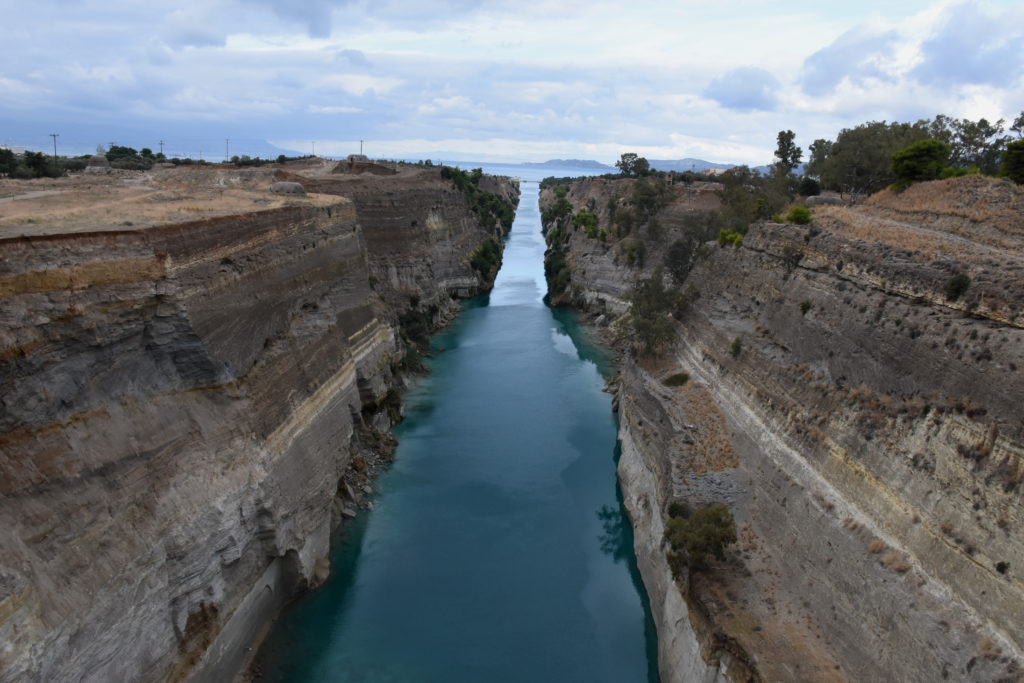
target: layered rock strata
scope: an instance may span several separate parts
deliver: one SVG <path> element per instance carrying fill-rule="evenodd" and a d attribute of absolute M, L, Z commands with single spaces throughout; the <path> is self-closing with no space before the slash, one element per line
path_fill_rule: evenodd
<path fill-rule="evenodd" d="M 699 254 L 685 283 L 700 294 L 677 326 L 678 341 L 661 359 L 624 356 L 618 399 L 623 449 L 619 475 L 636 533 L 636 552 L 658 622 L 662 680 L 1002 680 L 1022 677 L 1024 592 L 1017 565 L 1024 554 L 1021 489 L 1024 473 L 1024 429 L 1018 404 L 1024 393 L 1024 331 L 1019 274 L 1024 266 L 1024 225 L 999 218 L 1024 209 L 1021 192 L 994 180 L 966 179 L 931 188 L 936 205 L 962 208 L 899 210 L 915 197 L 881 197 L 857 209 L 829 207 L 809 226 L 753 224 L 739 249 L 708 244 Z M 661 540 L 666 504 L 726 502 L 737 521 L 739 540 L 728 559 L 672 581 Z M 623 272 L 614 243 L 601 245 L 577 231 L 570 239 L 569 255 L 577 301 L 620 300 L 632 282 L 651 273 L 658 257 L 609 289 L 583 272 Z M 946 289 L 955 274 L 969 275 L 971 285 L 960 297 Z M 681 371 L 692 377 L 682 388 L 665 386 L 663 379 Z M 962 197 L 987 197 L 988 206 L 966 203 Z M 666 243 L 678 236 L 669 225 Z"/>
<path fill-rule="evenodd" d="M 385 268 L 387 244 L 376 249 L 365 236 L 400 213 L 406 244 L 433 246 L 418 252 L 420 270 L 402 290 L 423 300 L 440 301 L 487 286 L 469 265 L 470 252 L 493 232 L 477 223 L 463 200 L 426 189 L 415 206 L 397 201 L 374 215 L 361 216 L 352 200 L 319 196 L 274 209 L 139 229 L 114 228 L 0 239 L 0 361 L 2 445 L 0 455 L 0 680 L 228 680 L 237 672 L 272 614 L 297 591 L 326 577 L 331 528 L 353 504 L 353 494 L 343 477 L 369 432 L 388 424 L 400 346 L 394 323 L 400 313 L 375 293 L 372 261 Z M 421 238 L 431 220 L 436 237 Z M 448 279 L 433 279 L 435 265 Z"/>

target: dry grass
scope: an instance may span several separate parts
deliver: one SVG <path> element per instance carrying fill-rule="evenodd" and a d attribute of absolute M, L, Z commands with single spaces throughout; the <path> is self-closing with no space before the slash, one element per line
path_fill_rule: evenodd
<path fill-rule="evenodd" d="M 710 394 L 705 388 L 690 381 L 679 390 L 687 419 L 696 426 L 696 432 L 699 436 L 691 448 L 692 458 L 688 465 L 693 472 L 698 474 L 707 471 L 720 471 L 737 467 L 739 463 L 738 456 L 732 446 L 725 420 Z"/>
<path fill-rule="evenodd" d="M 876 539 L 870 544 L 869 548 L 869 552 L 873 554 L 877 554 L 887 549 L 888 547 L 885 543 L 880 540 Z"/>
<path fill-rule="evenodd" d="M 134 229 L 269 209 L 296 203 L 320 206 L 336 203 L 338 198 L 325 196 L 289 197 L 269 193 L 269 187 L 274 181 L 271 170 L 210 169 L 155 169 L 148 172 L 116 172 L 106 176 L 74 176 L 45 180 L 0 180 L 0 194 L 6 198 L 0 206 L 0 237 L 120 229 Z"/>

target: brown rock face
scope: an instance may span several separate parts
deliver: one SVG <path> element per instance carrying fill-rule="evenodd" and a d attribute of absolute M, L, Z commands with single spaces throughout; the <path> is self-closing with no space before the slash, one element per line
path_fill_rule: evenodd
<path fill-rule="evenodd" d="M 904 208 L 899 197 L 881 196 L 856 209 L 825 207 L 810 227 L 754 224 L 738 249 L 711 243 L 699 254 L 684 284 L 700 294 L 677 326 L 677 343 L 661 359 L 625 359 L 619 391 L 623 453 L 620 469 L 626 503 L 637 530 L 637 553 L 660 626 L 662 680 L 688 680 L 713 670 L 737 681 L 755 675 L 767 680 L 1010 680 L 1022 675 L 1024 594 L 1013 564 L 1024 554 L 1021 489 L 1024 473 L 1024 428 L 1019 405 L 1024 393 L 1024 330 L 1019 272 L 1024 263 L 1022 224 L 1004 220 L 1013 205 L 1024 208 L 1020 191 L 997 181 L 972 178 L 919 187 Z M 670 500 L 727 503 L 737 521 L 739 540 L 726 562 L 714 561 L 680 579 L 682 604 L 675 593 L 660 538 L 666 506 Z M 615 243 L 599 247 L 578 231 L 569 241 L 576 300 L 620 299 L 628 280 L 610 288 L 583 272 L 614 273 Z M 628 271 L 631 278 L 649 275 L 678 229 L 665 220 L 665 240 L 648 245 L 646 268 Z M 951 298 L 946 287 L 957 272 L 971 277 L 966 293 Z M 661 380 L 683 370 L 692 378 L 683 388 L 666 387 Z M 692 652 L 700 652 L 706 670 L 693 670 Z"/>
<path fill-rule="evenodd" d="M 420 199 L 460 226 L 432 239 L 422 238 L 429 213 L 398 202 L 376 214 L 363 217 L 350 199 L 320 198 L 301 205 L 143 229 L 43 235 L 0 240 L 0 546 L 0 680 L 224 680 L 234 675 L 267 620 L 296 590 L 323 580 L 332 522 L 352 500 L 341 480 L 359 443 L 353 434 L 369 423 L 388 424 L 381 401 L 395 382 L 397 313 L 373 289 L 372 263 L 385 267 L 387 244 L 375 250 L 366 238 L 379 222 L 403 225 L 405 242 L 433 247 L 418 251 L 420 272 L 410 274 L 408 292 L 424 300 L 443 301 L 482 286 L 468 263 L 469 253 L 491 233 L 471 223 L 469 211 L 427 187 Z M 434 253 L 447 256 L 438 268 L 448 278 L 434 279 Z"/>

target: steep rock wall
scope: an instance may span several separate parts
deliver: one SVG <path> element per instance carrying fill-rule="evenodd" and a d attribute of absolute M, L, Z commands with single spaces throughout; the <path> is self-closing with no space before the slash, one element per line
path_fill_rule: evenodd
<path fill-rule="evenodd" d="M 370 260 L 385 264 L 387 244 L 371 249 L 365 236 L 389 213 L 360 217 L 354 201 L 337 200 L 139 230 L 111 230 L 0 240 L 0 372 L 3 434 L 0 452 L 0 680 L 224 680 L 234 675 L 269 618 L 296 591 L 326 577 L 330 532 L 353 495 L 342 479 L 359 444 L 358 432 L 389 423 L 384 399 L 395 383 L 397 311 L 374 292 Z M 468 253 L 491 232 L 474 226 L 469 211 L 427 191 L 420 198 L 461 226 L 459 239 L 446 246 L 445 281 L 432 280 L 432 254 L 420 254 L 420 271 L 408 293 L 428 301 L 485 287 L 468 264 Z M 425 225 L 409 222 L 404 238 L 416 242 Z M 442 237 L 436 238 L 435 252 L 445 251 Z M 391 212 L 405 214 L 406 208 L 395 202 Z"/>
<path fill-rule="evenodd" d="M 1024 431 L 1018 405 L 1023 392 L 1024 340 L 1013 273 L 1021 269 L 1021 250 L 949 235 L 926 220 L 911 226 L 891 225 L 869 211 L 834 210 L 810 228 L 764 224 L 752 225 L 740 249 L 709 246 L 684 283 L 701 293 L 677 327 L 678 344 L 661 359 L 624 360 L 619 396 L 624 463 L 619 470 L 627 505 L 637 528 L 637 554 L 652 601 L 666 600 L 658 628 L 664 680 L 694 680 L 709 674 L 683 668 L 675 655 L 703 642 L 702 657 L 711 669 L 741 662 L 726 675 L 734 680 L 760 676 L 767 680 L 994 680 L 1021 676 L 1023 588 L 1014 566 L 1022 551 L 1020 484 L 1024 475 Z M 680 590 L 689 609 L 684 619 L 667 593 L 660 523 L 646 522 L 672 500 L 727 503 L 737 520 L 740 540 L 728 560 L 682 578 Z M 609 294 L 608 287 L 574 269 L 572 284 L 585 302 Z M 570 261 L 577 265 L 598 248 L 615 255 L 615 244 L 599 247 L 578 232 L 570 239 Z M 943 289 L 954 272 L 967 272 L 973 280 L 967 295 L 950 302 Z M 683 370 L 693 379 L 682 388 L 665 387 L 662 379 Z M 862 224 L 885 227 L 889 241 L 863 238 Z M 631 272 L 633 279 L 650 273 L 657 260 Z"/>

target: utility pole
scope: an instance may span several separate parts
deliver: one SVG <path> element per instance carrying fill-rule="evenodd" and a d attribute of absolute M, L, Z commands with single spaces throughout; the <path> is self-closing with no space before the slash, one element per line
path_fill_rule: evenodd
<path fill-rule="evenodd" d="M 52 133 L 48 135 L 50 135 L 53 139 L 54 153 L 53 157 L 54 161 L 54 170 L 56 176 L 58 172 L 57 158 L 56 139 L 59 135 L 59 134 Z"/>
<path fill-rule="evenodd" d="M 164 142 L 162 139 L 159 141 L 160 149 L 160 154 L 163 155 L 163 150 Z"/>
<path fill-rule="evenodd" d="M 226 163 L 229 159 L 229 139 L 226 139 L 226 148 L 225 161 Z"/>
<path fill-rule="evenodd" d="M 363 140 L 360 140 L 360 155 L 364 154 L 363 153 Z"/>
<path fill-rule="evenodd" d="M 312 146 L 312 156 L 315 157 L 315 140 L 311 142 Z"/>

